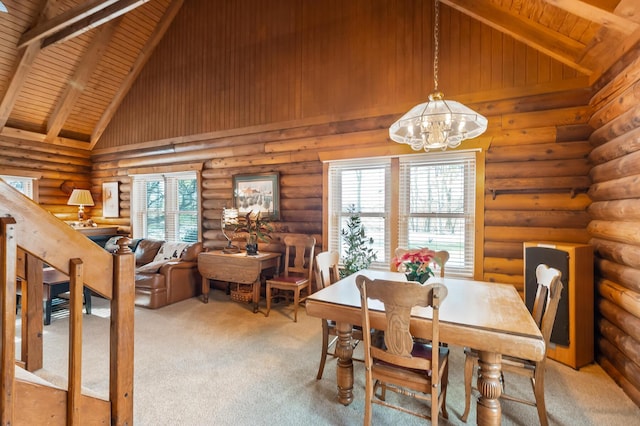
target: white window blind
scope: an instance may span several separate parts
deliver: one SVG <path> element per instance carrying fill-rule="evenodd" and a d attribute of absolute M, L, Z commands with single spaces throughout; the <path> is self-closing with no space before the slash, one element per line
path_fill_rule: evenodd
<path fill-rule="evenodd" d="M 34 183 L 33 185 L 34 180 L 33 178 L 14 176 L 4 175 L 0 175 L 0 178 L 4 180 L 8 184 L 16 189 L 23 194 L 32 199 L 33 199 Z"/>
<path fill-rule="evenodd" d="M 370 159 L 366 161 L 343 161 L 331 163 L 329 167 L 329 250 L 338 251 L 344 259 L 345 249 L 341 230 L 346 229 L 346 225 L 350 215 L 350 208 L 354 208 L 355 212 L 359 213 L 367 238 L 374 238 L 372 248 L 376 251 L 377 259 L 371 267 L 381 266 L 389 263 L 389 229 L 390 193 L 389 183 L 390 163 L 388 159 L 378 160 Z"/>
<path fill-rule="evenodd" d="M 469 277 L 473 276 L 475 208 L 475 152 L 451 152 L 442 154 L 430 153 L 425 155 L 404 157 L 400 159 L 400 176 L 399 237 L 398 246 L 411 248 L 426 247 L 436 250 L 448 250 L 450 257 L 447 266 L 447 274 Z"/>
<path fill-rule="evenodd" d="M 198 240 L 199 218 L 199 202 L 197 177 L 196 172 L 182 172 L 182 173 L 139 175 L 133 176 L 132 215 L 132 233 L 134 238 L 149 238 L 170 241 L 178 241 L 193 242 Z"/>

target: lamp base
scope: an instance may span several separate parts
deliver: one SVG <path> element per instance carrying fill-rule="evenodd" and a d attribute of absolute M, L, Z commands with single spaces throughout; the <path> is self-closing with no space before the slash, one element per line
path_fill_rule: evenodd
<path fill-rule="evenodd" d="M 228 254 L 232 254 L 239 253 L 240 251 L 240 249 L 236 246 L 230 244 L 230 241 L 228 245 L 223 249 L 223 253 Z"/>

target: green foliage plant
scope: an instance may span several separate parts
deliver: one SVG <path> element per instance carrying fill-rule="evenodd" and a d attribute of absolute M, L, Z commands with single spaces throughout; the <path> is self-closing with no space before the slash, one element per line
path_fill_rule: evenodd
<path fill-rule="evenodd" d="M 356 210 L 354 205 L 350 205 L 348 209 L 350 215 L 346 225 L 346 229 L 342 229 L 341 233 L 345 250 L 345 255 L 343 259 L 343 266 L 340 270 L 340 277 L 343 278 L 361 270 L 368 268 L 377 257 L 377 255 L 372 246 L 374 242 L 373 238 L 366 236 L 365 228 L 362 223 L 360 215 Z"/>

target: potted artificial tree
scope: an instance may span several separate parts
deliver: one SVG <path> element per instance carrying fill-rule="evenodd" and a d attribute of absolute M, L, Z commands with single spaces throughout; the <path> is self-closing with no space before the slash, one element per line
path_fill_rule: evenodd
<path fill-rule="evenodd" d="M 356 210 L 354 205 L 350 205 L 348 209 L 350 216 L 348 220 L 346 229 L 341 229 L 341 234 L 343 238 L 343 244 L 345 248 L 345 255 L 343 258 L 343 265 L 340 271 L 340 277 L 343 278 L 361 270 L 368 268 L 377 257 L 376 253 L 372 247 L 374 239 L 366 236 L 365 228 L 362 223 L 360 215 Z"/>

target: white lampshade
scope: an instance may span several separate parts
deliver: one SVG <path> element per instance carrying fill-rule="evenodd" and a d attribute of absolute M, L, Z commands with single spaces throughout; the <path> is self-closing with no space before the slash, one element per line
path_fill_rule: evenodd
<path fill-rule="evenodd" d="M 93 206 L 94 204 L 90 191 L 85 189 L 74 189 L 67 203 L 67 205 L 89 206 Z"/>

